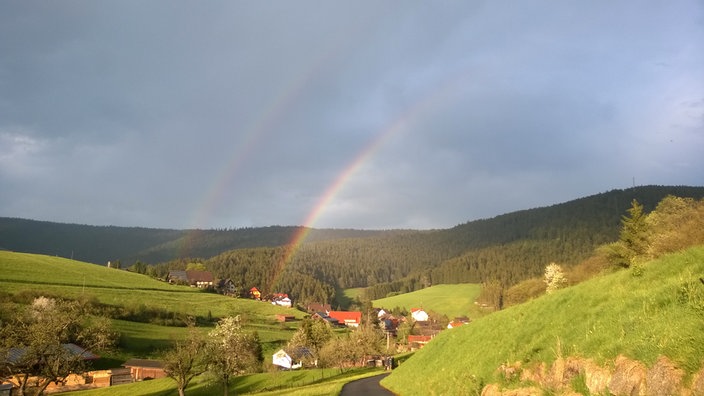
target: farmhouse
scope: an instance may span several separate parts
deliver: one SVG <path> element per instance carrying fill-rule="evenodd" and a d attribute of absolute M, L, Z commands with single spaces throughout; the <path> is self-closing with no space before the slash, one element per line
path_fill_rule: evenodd
<path fill-rule="evenodd" d="M 212 287 L 214 279 L 212 273 L 208 271 L 202 271 L 190 270 L 186 272 L 188 281 L 191 286 L 195 286 L 199 288 L 205 288 Z"/>
<path fill-rule="evenodd" d="M 214 278 L 211 272 L 207 271 L 202 271 L 190 270 L 188 271 L 170 271 L 167 280 L 169 283 L 176 284 L 186 284 L 193 287 L 204 288 L 212 287 Z"/>
<path fill-rule="evenodd" d="M 361 324 L 361 320 L 362 314 L 360 311 L 330 311 L 328 316 L 337 320 L 341 324 L 343 324 L 349 327 L 357 327 Z"/>
<path fill-rule="evenodd" d="M 256 300 L 260 300 L 261 298 L 261 293 L 256 287 L 252 287 L 250 290 L 250 297 Z"/>

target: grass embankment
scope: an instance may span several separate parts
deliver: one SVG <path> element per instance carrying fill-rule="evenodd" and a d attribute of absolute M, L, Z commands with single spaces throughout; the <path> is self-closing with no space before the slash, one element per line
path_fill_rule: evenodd
<path fill-rule="evenodd" d="M 660 354 L 666 356 L 689 375 L 702 368 L 704 350 L 704 287 L 698 279 L 704 275 L 704 246 L 662 258 L 644 265 L 642 275 L 634 276 L 634 270 L 624 270 L 600 277 L 485 317 L 468 325 L 442 333 L 381 382 L 398 394 L 413 394 L 419 389 L 428 389 L 430 394 L 472 394 L 471 384 L 499 382 L 497 368 L 503 363 L 521 362 L 525 367 L 539 362 L 552 363 L 558 355 L 591 358 L 601 364 L 610 364 L 619 353 L 642 362 L 650 368 Z"/>
<path fill-rule="evenodd" d="M 467 316 L 473 319 L 486 315 L 487 311 L 482 311 L 474 302 L 477 298 L 481 290 L 481 285 L 475 284 L 442 284 L 409 293 L 402 294 L 372 301 L 373 306 L 381 308 L 392 309 L 396 307 L 406 308 L 409 312 L 411 308 L 417 308 L 421 307 L 425 310 L 433 311 L 440 314 L 445 314 L 451 321 L 454 317 L 463 316 Z"/>
<path fill-rule="evenodd" d="M 234 378 L 229 389 L 230 394 L 254 394 L 271 396 L 278 395 L 334 395 L 340 392 L 345 383 L 354 380 L 383 373 L 377 369 L 358 369 L 349 371 L 342 374 L 336 369 L 314 369 L 313 370 L 283 371 L 248 375 Z M 177 394 L 174 381 L 168 378 L 92 390 L 74 392 L 70 395 L 83 396 L 129 396 L 138 395 L 161 396 L 171 396 Z M 222 393 L 222 388 L 219 383 L 205 375 L 194 378 L 185 392 L 190 396 L 208 396 Z"/>

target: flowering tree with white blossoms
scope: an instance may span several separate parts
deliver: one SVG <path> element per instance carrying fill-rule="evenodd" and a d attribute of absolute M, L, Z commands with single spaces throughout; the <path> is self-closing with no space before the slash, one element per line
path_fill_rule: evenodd
<path fill-rule="evenodd" d="M 546 293 L 550 294 L 550 293 L 561 288 L 566 284 L 567 280 L 562 269 L 557 263 L 552 263 L 545 267 L 544 281 L 546 284 Z"/>

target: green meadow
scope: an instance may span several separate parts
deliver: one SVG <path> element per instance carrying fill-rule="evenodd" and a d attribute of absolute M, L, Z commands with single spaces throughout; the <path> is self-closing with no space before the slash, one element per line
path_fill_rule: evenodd
<path fill-rule="evenodd" d="M 473 319 L 486 315 L 487 311 L 482 311 L 474 302 L 480 293 L 481 285 L 475 284 L 441 284 L 409 293 L 402 294 L 372 301 L 373 307 L 391 309 L 396 307 L 405 308 L 410 312 L 410 308 L 421 308 L 445 315 L 451 320 L 455 317 L 462 316 L 467 316 Z"/>
<path fill-rule="evenodd" d="M 300 319 L 306 314 L 295 309 L 279 307 L 268 303 L 245 299 L 235 299 L 189 287 L 172 285 L 143 275 L 57 257 L 0 251 L 0 290 L 8 294 L 37 296 L 41 295 L 71 299 L 82 299 L 95 300 L 103 304 L 118 307 L 124 307 L 134 310 L 158 309 L 178 315 L 185 315 L 216 318 L 240 314 L 249 330 L 258 332 L 265 354 L 272 353 L 288 340 L 295 330 L 296 323 L 281 324 L 275 320 L 276 313 L 286 313 Z M 120 349 L 115 356 L 106 357 L 110 363 L 131 357 L 155 358 L 186 334 L 186 328 L 119 320 L 113 320 L 114 328 L 121 333 Z M 203 327 L 203 332 L 208 331 L 209 327 Z"/>
<path fill-rule="evenodd" d="M 298 323 L 280 323 L 275 320 L 276 313 L 292 314 L 299 320 L 305 316 L 304 312 L 247 299 L 234 299 L 188 287 L 171 285 L 142 275 L 57 257 L 0 251 L 0 289 L 4 294 L 35 296 L 41 295 L 71 299 L 84 298 L 96 300 L 103 304 L 126 307 L 142 306 L 148 308 L 158 308 L 181 314 L 202 316 L 211 315 L 215 318 L 231 315 L 239 315 L 244 318 L 248 330 L 257 332 L 263 346 L 265 362 L 270 362 L 272 354 L 292 337 Z M 337 394 L 345 383 L 355 379 L 378 374 L 379 370 L 357 369 L 342 373 L 337 369 L 315 369 L 283 372 L 277 370 L 235 378 L 230 388 L 231 394 L 300 395 L 320 395 Z M 157 358 L 176 341 L 185 337 L 187 328 L 113 319 L 113 326 L 120 334 L 120 347 L 118 351 L 101 359 L 97 368 L 119 367 L 125 360 L 133 357 Z M 129 395 L 177 395 L 174 380 L 165 378 L 125 385 L 71 393 L 78 395 L 112 396 Z M 201 396 L 222 393 L 221 387 L 213 378 L 203 375 L 196 378 L 186 392 L 190 395 Z M 206 332 L 212 327 L 199 327 L 199 331 Z"/>
<path fill-rule="evenodd" d="M 499 382 L 497 369 L 501 364 L 519 361 L 526 367 L 543 362 L 550 364 L 559 356 L 590 358 L 603 365 L 611 364 L 617 355 L 622 354 L 651 367 L 660 355 L 666 356 L 690 375 L 702 368 L 704 351 L 704 288 L 699 279 L 704 273 L 704 247 L 698 247 L 653 261 L 635 270 L 627 269 L 599 277 L 481 318 L 466 326 L 443 332 L 381 382 L 398 394 L 413 394 L 418 389 L 432 389 L 434 394 L 472 394 L 468 385 Z"/>
<path fill-rule="evenodd" d="M 48 295 L 69 298 L 94 298 L 103 304 L 132 307 L 141 305 L 187 315 L 221 317 L 237 314 L 252 322 L 274 324 L 277 312 L 291 314 L 300 319 L 304 316 L 302 312 L 248 299 L 235 299 L 185 286 L 177 286 L 153 279 L 145 275 L 79 262 L 64 258 L 0 251 L 0 285 L 3 291 L 14 294 L 24 292 L 44 293 Z"/>
<path fill-rule="evenodd" d="M 233 379 L 229 390 L 230 394 L 255 394 L 264 396 L 285 395 L 332 395 L 339 394 L 344 384 L 350 381 L 384 373 L 377 369 L 356 369 L 341 373 L 336 369 L 311 369 L 313 370 L 281 371 L 241 376 Z M 177 394 L 173 380 L 166 378 L 146 381 L 100 389 L 72 392 L 75 396 L 131 396 L 135 395 L 168 396 Z M 190 396 L 208 396 L 222 393 L 222 386 L 206 374 L 195 378 L 186 390 L 186 394 Z"/>

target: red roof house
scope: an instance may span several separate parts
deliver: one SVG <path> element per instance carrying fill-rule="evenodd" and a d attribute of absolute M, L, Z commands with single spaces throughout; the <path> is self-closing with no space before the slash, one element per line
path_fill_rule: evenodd
<path fill-rule="evenodd" d="M 433 336 L 427 335 L 409 335 L 408 338 L 408 344 L 412 346 L 411 347 L 412 349 L 421 348 L 425 345 L 432 340 Z"/>
<path fill-rule="evenodd" d="M 361 320 L 362 314 L 360 311 L 330 311 L 328 316 L 332 318 L 337 319 L 340 324 L 344 324 L 349 327 L 357 327 L 361 324 Z"/>

